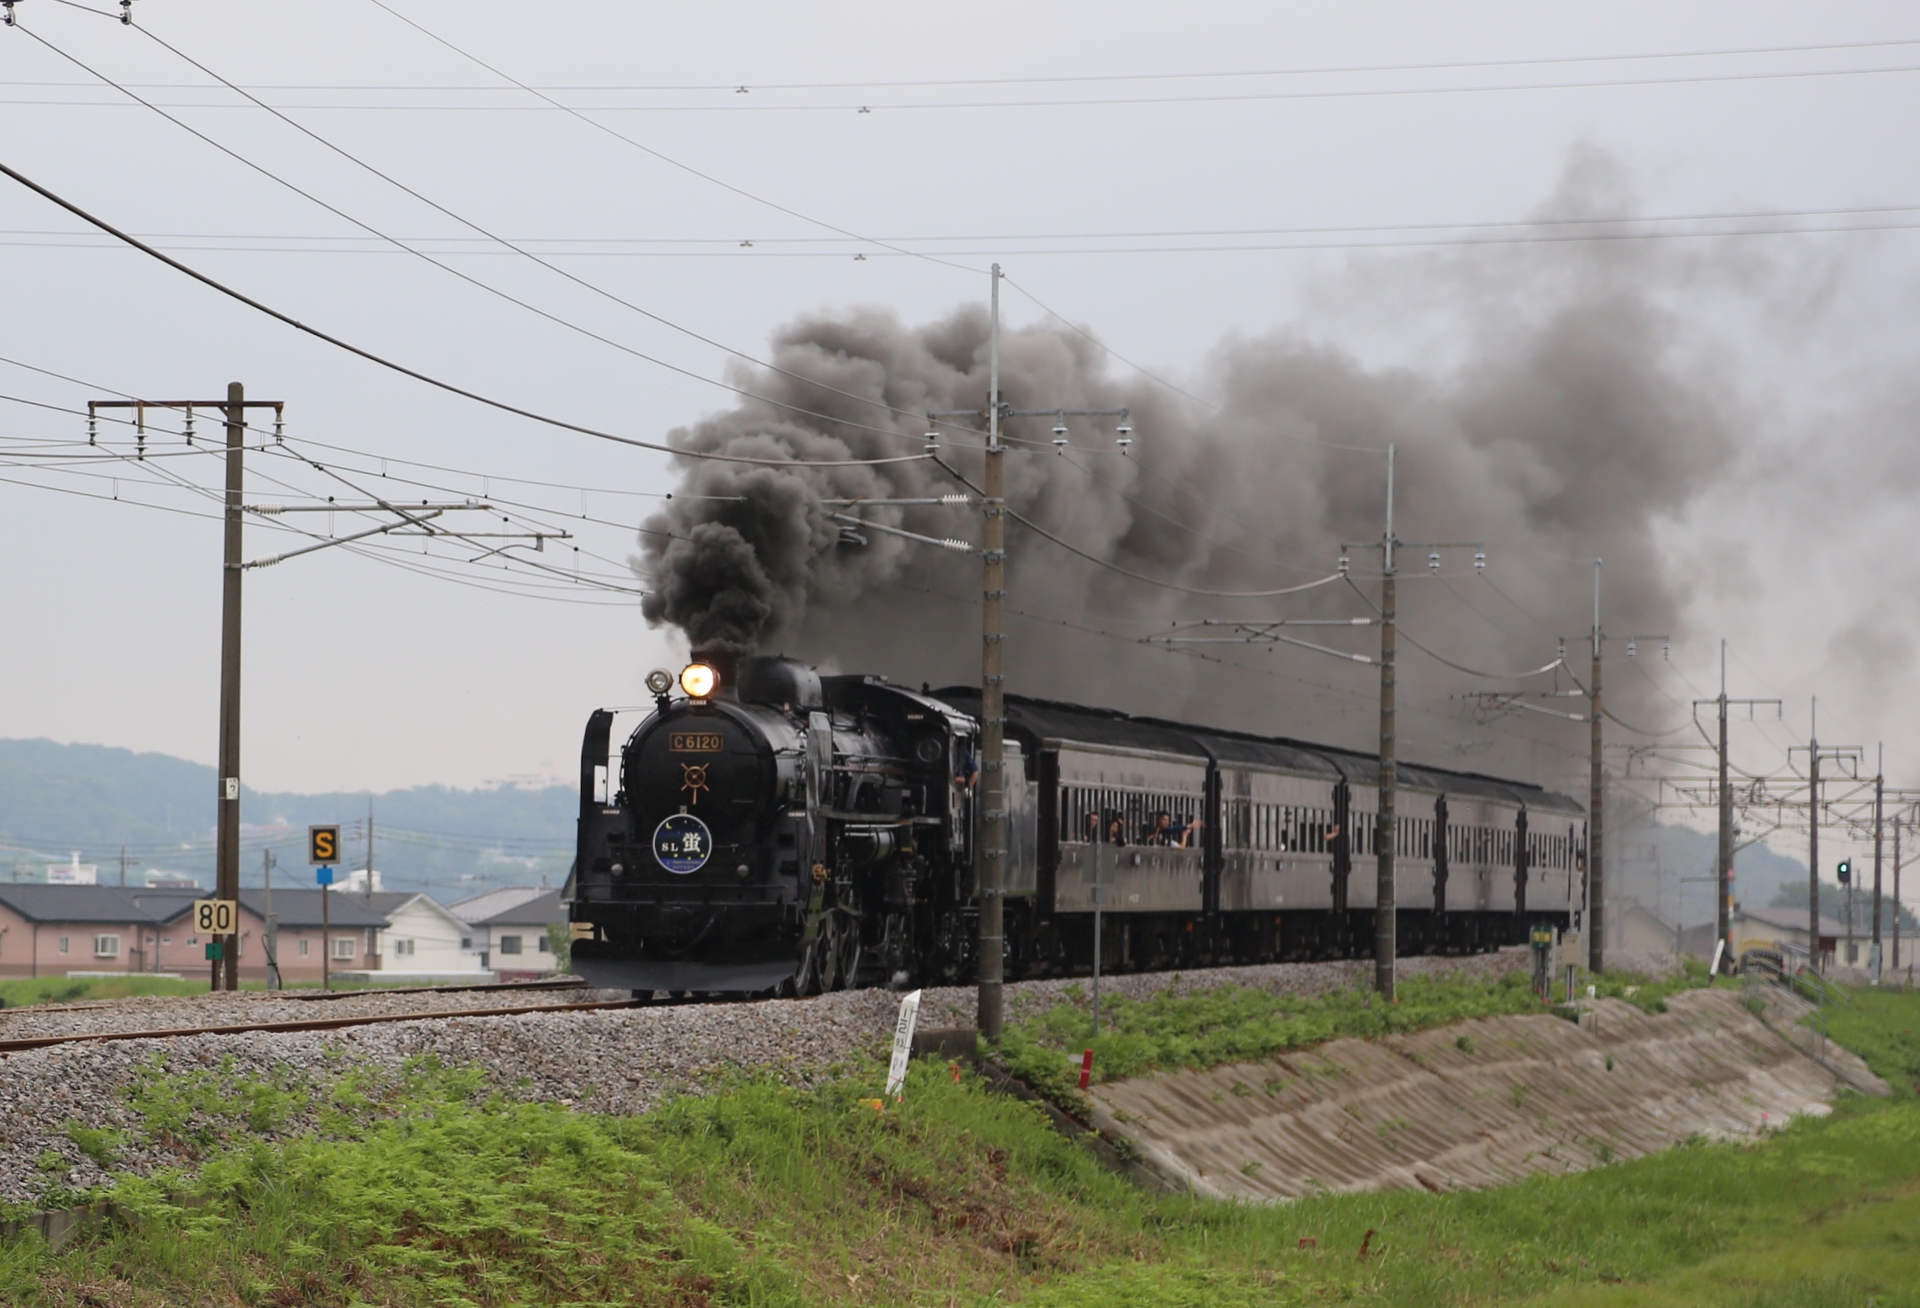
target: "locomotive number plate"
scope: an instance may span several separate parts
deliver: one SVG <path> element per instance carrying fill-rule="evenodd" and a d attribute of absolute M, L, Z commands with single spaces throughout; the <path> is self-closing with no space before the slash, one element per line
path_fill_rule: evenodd
<path fill-rule="evenodd" d="M 710 830 L 702 820 L 690 814 L 675 814 L 662 821 L 654 832 L 653 845 L 656 858 L 665 869 L 676 874 L 691 874 L 700 870 L 710 859 L 713 846 Z"/>
<path fill-rule="evenodd" d="M 716 732 L 672 732 L 669 736 L 669 747 L 671 752 L 722 752 L 725 747 L 724 735 Z"/>

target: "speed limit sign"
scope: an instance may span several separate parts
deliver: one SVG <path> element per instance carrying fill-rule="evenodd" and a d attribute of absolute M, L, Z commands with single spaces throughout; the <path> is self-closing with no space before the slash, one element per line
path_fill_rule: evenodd
<path fill-rule="evenodd" d="M 216 935 L 228 935 L 236 932 L 238 919 L 237 901 L 215 899 L 195 900 L 192 905 L 194 928 L 197 932 Z"/>

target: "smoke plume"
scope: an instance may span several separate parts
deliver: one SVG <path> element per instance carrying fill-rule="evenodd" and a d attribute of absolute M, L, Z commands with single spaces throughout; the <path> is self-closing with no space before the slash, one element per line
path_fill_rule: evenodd
<path fill-rule="evenodd" d="M 1436 320 L 1438 345 L 1391 364 L 1293 328 L 1222 342 L 1192 389 L 1210 404 L 1115 369 L 1088 335 L 1049 325 L 1002 332 L 1002 388 L 1020 409 L 1130 407 L 1137 444 L 1123 456 L 1109 419 L 1071 419 L 1067 453 L 1051 446 L 1052 416 L 1013 422 L 1006 480 L 1012 510 L 1115 568 L 1207 591 L 1268 590 L 1329 575 L 1347 541 L 1354 580 L 1275 600 L 1208 598 L 1145 584 L 1069 553 L 1017 523 L 1009 525 L 1009 689 L 1364 746 L 1375 725 L 1376 671 L 1293 646 L 1167 646 L 1141 642 L 1186 620 L 1366 617 L 1378 586 L 1388 443 L 1397 446 L 1396 535 L 1408 542 L 1485 542 L 1487 576 L 1475 573 L 1471 550 L 1401 551 L 1400 617 L 1407 636 L 1452 661 L 1492 672 L 1546 664 L 1567 636 L 1569 661 L 1584 681 L 1594 558 L 1599 557 L 1610 629 L 1677 637 L 1686 585 L 1664 562 L 1658 539 L 1728 464 L 1743 410 L 1711 343 L 1685 310 L 1704 285 L 1737 289 L 1753 270 L 1658 243 L 1605 242 L 1422 256 L 1362 265 L 1337 283 L 1346 321 Z M 848 545 L 823 499 L 933 498 L 965 488 L 932 460 L 872 467 L 772 469 L 687 460 L 681 490 L 641 537 L 647 619 L 681 628 L 695 647 L 782 651 L 915 684 L 978 681 L 980 561 L 876 531 Z M 927 411 L 982 408 L 988 387 L 988 322 L 972 304 L 920 326 L 873 307 L 798 319 L 775 337 L 772 371 L 738 378 L 760 396 L 670 435 L 683 449 L 816 460 L 919 453 Z M 1475 690 L 1572 688 L 1565 676 L 1515 683 L 1468 677 L 1402 645 L 1402 739 L 1431 761 L 1571 775 L 1582 750 L 1571 724 L 1509 710 L 1496 730 Z M 1619 217 L 1627 201 L 1621 176 L 1602 158 L 1581 156 L 1540 217 Z M 1671 723 L 1678 710 L 1654 640 L 1635 651 L 1651 668 L 1609 667 L 1610 698 L 1621 714 Z M 937 506 L 862 508 L 858 516 L 931 537 L 979 538 L 978 510 Z M 951 433 L 942 456 L 977 485 L 982 464 L 978 434 Z M 1369 652 L 1373 630 L 1299 629 L 1312 643 Z M 1532 702 L 1565 712 L 1584 705 L 1550 698 Z"/>

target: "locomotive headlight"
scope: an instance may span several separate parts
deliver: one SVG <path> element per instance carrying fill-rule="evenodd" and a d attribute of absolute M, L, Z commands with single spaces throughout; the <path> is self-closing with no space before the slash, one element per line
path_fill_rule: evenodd
<path fill-rule="evenodd" d="M 672 687 L 674 679 L 671 673 L 663 668 L 656 668 L 648 673 L 645 678 L 645 684 L 649 692 L 657 696 L 666 694 Z"/>
<path fill-rule="evenodd" d="M 717 685 L 717 674 L 711 666 L 703 663 L 696 662 L 688 665 L 682 670 L 679 678 L 680 686 L 689 697 L 703 700 L 710 697 Z"/>

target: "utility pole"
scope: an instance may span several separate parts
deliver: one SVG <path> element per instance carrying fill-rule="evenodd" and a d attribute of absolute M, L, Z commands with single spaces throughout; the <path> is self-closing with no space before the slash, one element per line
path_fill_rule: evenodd
<path fill-rule="evenodd" d="M 285 409 L 282 401 L 246 401 L 243 384 L 232 382 L 223 401 L 89 401 L 89 418 L 99 409 L 134 408 L 144 457 L 144 415 L 146 408 L 185 409 L 187 416 L 187 435 L 190 442 L 193 408 L 220 408 L 223 413 L 225 438 L 225 472 L 218 756 L 218 781 L 215 898 L 237 901 L 239 891 L 241 630 L 242 610 L 244 450 L 247 408 L 273 408 L 277 420 Z M 219 950 L 211 978 L 214 989 L 235 990 L 238 984 L 238 933 L 216 938 Z"/>
<path fill-rule="evenodd" d="M 980 782 L 980 843 L 976 849 L 976 891 L 978 899 L 977 1029 L 986 1040 L 999 1041 L 1004 1026 L 1004 922 L 1005 866 L 1008 845 L 1005 800 L 1004 604 L 1006 585 L 1006 519 L 1003 420 L 1023 416 L 1056 416 L 1055 445 L 1065 452 L 1067 416 L 1120 416 L 1122 448 L 1131 443 L 1127 408 L 1013 410 L 1000 396 L 999 311 L 1000 265 L 990 268 L 989 396 L 986 410 L 987 432 L 981 500 L 983 516 L 983 632 Z M 929 411 L 929 424 L 943 418 L 980 416 L 977 410 Z M 928 453 L 937 450 L 937 430 L 929 426 Z M 916 537 L 950 549 L 954 543 Z"/>
<path fill-rule="evenodd" d="M 989 1041 L 999 1041 L 1003 1031 L 1004 925 L 1004 875 L 1007 840 L 1004 806 L 1004 649 L 1005 541 L 1004 454 L 1000 428 L 1002 403 L 999 380 L 999 309 L 1000 265 L 991 267 L 988 432 L 984 471 L 983 642 L 981 803 L 985 804 L 981 829 L 984 845 L 977 858 L 979 907 L 978 1030 Z"/>
<path fill-rule="evenodd" d="M 1607 637 L 1601 622 L 1601 558 L 1593 559 L 1593 615 L 1590 639 L 1592 652 L 1591 683 L 1588 688 L 1590 735 L 1590 806 L 1588 830 L 1588 894 L 1586 930 L 1589 970 L 1597 974 L 1604 971 L 1606 908 L 1606 883 L 1604 867 L 1604 812 L 1605 790 L 1603 718 L 1605 714 L 1602 679 L 1604 646 L 1607 639 L 1627 640 L 1629 657 L 1633 656 L 1637 640 L 1671 641 L 1667 634 L 1636 634 L 1623 637 Z"/>
<path fill-rule="evenodd" d="M 1396 651 L 1395 628 L 1396 600 L 1396 544 L 1393 521 L 1394 445 L 1387 445 L 1387 486 L 1381 595 L 1380 722 L 1376 844 L 1375 989 L 1386 1000 L 1394 999 L 1397 943 L 1396 890 Z"/>
<path fill-rule="evenodd" d="M 1882 869 L 1884 802 L 1884 743 L 1878 747 L 1876 767 L 1874 817 L 1874 876 L 1872 906 L 1872 923 L 1869 962 L 1874 984 L 1879 984 L 1882 942 Z"/>
<path fill-rule="evenodd" d="M 1729 740 L 1729 710 L 1731 706 L 1747 706 L 1750 712 L 1757 706 L 1782 704 L 1778 699 L 1730 699 L 1727 692 L 1726 661 L 1726 640 L 1721 640 L 1721 691 L 1714 701 L 1694 701 L 1695 714 L 1703 704 L 1712 703 L 1717 707 L 1718 721 L 1716 805 L 1718 810 L 1718 844 L 1716 874 L 1718 905 L 1716 911 L 1717 934 L 1724 944 L 1723 963 L 1730 972 L 1734 966 L 1731 915 L 1733 906 L 1736 847 L 1734 841 L 1733 796 L 1730 783 Z"/>
<path fill-rule="evenodd" d="M 374 821 L 373 800 L 370 794 L 368 801 L 366 833 L 365 865 L 364 869 L 365 881 L 365 896 L 367 904 L 371 905 L 373 896 L 374 838 Z"/>
<path fill-rule="evenodd" d="M 267 988 L 271 991 L 281 990 L 282 982 L 277 960 L 277 916 L 273 909 L 271 875 L 276 863 L 276 857 L 272 849 L 263 849 L 263 879 L 264 901 L 263 910 L 266 927 L 265 948 L 267 971 Z"/>
<path fill-rule="evenodd" d="M 1809 783 L 1809 955 L 1812 971 L 1821 972 L 1819 940 L 1819 879 L 1820 779 L 1819 775 L 1820 751 L 1817 738 L 1817 695 L 1810 700 Z"/>
<path fill-rule="evenodd" d="M 1602 665 L 1603 636 L 1600 619 L 1600 588 L 1602 560 L 1597 557 L 1593 563 L 1593 617 L 1591 633 L 1590 740 L 1590 808 L 1589 812 L 1587 933 L 1589 970 L 1597 974 L 1604 970 L 1604 866 L 1603 861 L 1604 809 Z"/>
<path fill-rule="evenodd" d="M 1820 746 L 1817 735 L 1817 695 L 1810 703 L 1810 737 L 1808 746 L 1791 746 L 1790 756 L 1804 749 L 1809 757 L 1807 810 L 1809 833 L 1809 941 L 1810 965 L 1814 971 L 1821 971 L 1819 941 L 1819 836 L 1822 818 L 1821 763 L 1828 760 L 1842 766 L 1845 779 L 1859 780 L 1858 771 L 1864 752 L 1861 746 Z"/>
<path fill-rule="evenodd" d="M 193 410 L 219 408 L 224 415 L 225 449 L 218 795 L 215 898 L 237 902 L 239 890 L 241 763 L 242 576 L 244 572 L 350 542 L 411 528 L 406 534 L 463 536 L 431 526 L 431 520 L 450 512 L 492 509 L 491 505 L 472 501 L 402 507 L 380 499 L 365 504 L 247 505 L 243 501 L 246 410 L 271 408 L 275 415 L 275 438 L 281 439 L 285 401 L 247 401 L 242 383 L 232 382 L 224 400 L 94 400 L 88 402 L 90 444 L 99 410 L 133 409 L 138 443 L 136 458 L 144 459 L 146 451 L 145 413 L 149 409 L 184 410 L 186 444 L 193 445 Z M 244 513 L 271 515 L 319 511 L 393 514 L 397 520 L 253 561 L 242 560 Z M 218 952 L 211 978 L 214 989 L 238 989 L 238 933 L 217 938 Z M 503 539 L 569 539 L 567 532 L 489 533 L 482 534 Z"/>
<path fill-rule="evenodd" d="M 1733 815 L 1729 776 L 1729 733 L 1726 673 L 1726 642 L 1722 638 L 1720 654 L 1720 692 L 1718 698 L 1718 790 L 1717 903 L 1716 920 L 1718 935 L 1724 946 L 1721 959 L 1730 969 L 1732 950 L 1731 904 L 1734 878 Z"/>
<path fill-rule="evenodd" d="M 123 843 L 120 849 L 119 862 L 119 884 L 123 889 L 127 883 L 126 875 L 127 871 L 127 854 L 126 847 Z"/>
<path fill-rule="evenodd" d="M 1386 446 L 1387 462 L 1385 521 L 1381 545 L 1383 562 L 1379 616 L 1381 630 L 1379 728 L 1376 822 L 1375 989 L 1384 998 L 1391 1000 L 1396 992 L 1397 931 L 1397 641 L 1396 636 L 1398 548 L 1427 548 L 1430 571 L 1439 572 L 1441 549 L 1473 548 L 1476 570 L 1485 568 L 1484 542 L 1401 542 L 1394 530 L 1395 445 Z M 1280 640 L 1363 662 L 1367 659 L 1279 635 L 1268 628 L 1253 639 Z M 1349 573 L 1348 544 L 1341 544 L 1340 573 Z M 1364 625 L 1365 619 L 1333 620 L 1334 625 Z M 1250 631 L 1267 624 L 1243 624 L 1242 629 Z M 1323 626 L 1328 620 L 1306 620 Z"/>
<path fill-rule="evenodd" d="M 1894 905 L 1892 929 L 1892 967 L 1897 974 L 1901 964 L 1901 869 L 1902 865 L 1901 834 L 1903 815 L 1896 815 L 1893 825 L 1893 895 Z"/>

